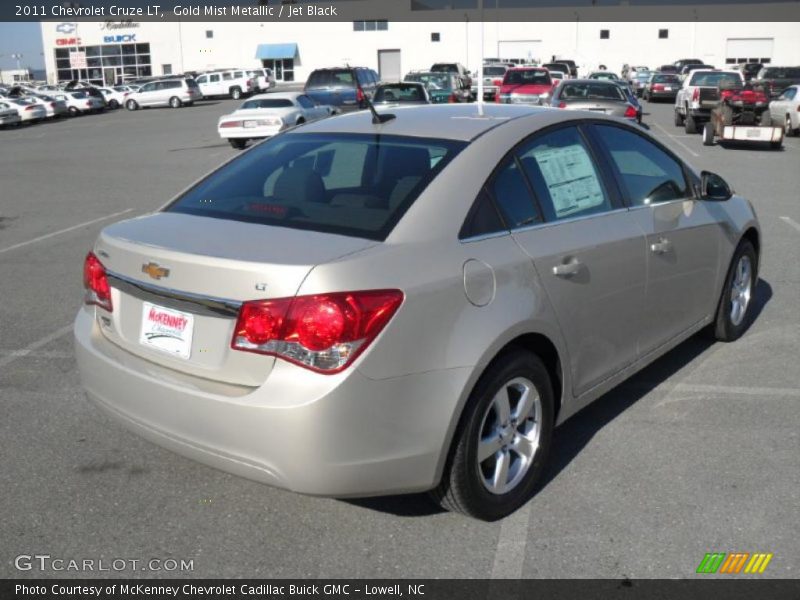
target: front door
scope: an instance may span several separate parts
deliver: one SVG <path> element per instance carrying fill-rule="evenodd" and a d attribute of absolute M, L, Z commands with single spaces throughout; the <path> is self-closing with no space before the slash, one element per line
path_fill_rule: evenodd
<path fill-rule="evenodd" d="M 696 198 L 690 181 L 680 160 L 665 149 L 628 128 L 609 124 L 595 124 L 597 142 L 605 149 L 631 210 L 631 215 L 645 233 L 648 276 L 644 316 L 640 336 L 640 353 L 645 354 L 697 324 L 715 310 L 719 277 L 726 275 L 718 269 L 721 236 L 725 234 L 715 213 L 721 208 L 714 203 L 702 201 Z"/>

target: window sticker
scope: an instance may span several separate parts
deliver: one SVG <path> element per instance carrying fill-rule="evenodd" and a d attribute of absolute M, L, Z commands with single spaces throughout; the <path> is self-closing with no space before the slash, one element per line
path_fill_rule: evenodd
<path fill-rule="evenodd" d="M 604 193 L 594 170 L 590 157 L 580 144 L 561 147 L 537 149 L 533 152 L 549 191 L 557 219 L 561 218 L 599 206 L 604 203 Z"/>

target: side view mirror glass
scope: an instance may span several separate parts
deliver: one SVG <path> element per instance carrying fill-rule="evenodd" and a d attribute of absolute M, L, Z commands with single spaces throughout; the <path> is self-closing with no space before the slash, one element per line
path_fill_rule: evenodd
<path fill-rule="evenodd" d="M 728 183 L 720 176 L 714 173 L 707 171 L 702 171 L 701 176 L 701 195 L 704 200 L 721 201 L 726 201 L 732 197 L 733 192 Z"/>

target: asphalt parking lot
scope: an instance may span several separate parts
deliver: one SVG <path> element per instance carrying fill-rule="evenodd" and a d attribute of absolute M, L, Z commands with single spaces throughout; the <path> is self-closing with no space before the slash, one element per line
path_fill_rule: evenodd
<path fill-rule="evenodd" d="M 690 578 L 706 552 L 769 552 L 775 555 L 762 577 L 797 578 L 800 571 L 800 373 L 797 356 L 800 345 L 800 138 L 787 138 L 783 151 L 702 146 L 700 135 L 688 136 L 673 124 L 670 104 L 645 104 L 645 122 L 659 139 L 693 165 L 721 174 L 756 206 L 763 230 L 763 257 L 754 324 L 740 341 L 726 345 L 694 337 L 558 428 L 544 487 L 530 503 L 505 521 L 489 524 L 442 512 L 423 496 L 344 501 L 306 497 L 271 488 L 211 469 L 152 445 L 111 422 L 82 396 L 72 353 L 71 323 L 82 300 L 81 270 L 85 254 L 103 225 L 154 210 L 193 180 L 237 153 L 216 135 L 216 118 L 237 106 L 233 101 L 216 101 L 178 110 L 122 111 L 0 131 L 0 484 L 4 506 L 0 514 L 0 577 L 78 577 L 93 573 L 15 568 L 16 555 L 46 554 L 63 559 L 192 559 L 193 571 L 110 571 L 94 575 L 305 578 L 326 577 L 533 577 Z"/>

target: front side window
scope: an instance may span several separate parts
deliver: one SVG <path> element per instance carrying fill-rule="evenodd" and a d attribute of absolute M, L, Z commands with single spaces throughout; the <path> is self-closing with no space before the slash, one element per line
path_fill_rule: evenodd
<path fill-rule="evenodd" d="M 297 97 L 297 101 L 300 106 L 307 109 L 314 108 L 315 106 L 314 102 L 307 96 L 303 95 Z"/>
<path fill-rule="evenodd" d="M 574 127 L 566 127 L 537 137 L 518 151 L 519 160 L 534 189 L 536 195 L 540 202 L 546 220 L 551 221 L 605 212 L 613 208 L 597 167 L 579 131 Z"/>
<path fill-rule="evenodd" d="M 214 74 L 209 76 L 209 82 L 214 83 L 218 82 L 220 81 L 220 77 L 218 74 Z"/>
<path fill-rule="evenodd" d="M 595 125 L 601 143 L 607 150 L 624 186 L 631 206 L 640 206 L 682 199 L 691 195 L 681 164 L 663 150 L 640 135 L 620 127 L 605 125 Z"/>
<path fill-rule="evenodd" d="M 170 205 L 166 211 L 298 229 L 312 230 L 383 241 L 407 209 L 430 182 L 467 144 L 458 141 L 385 135 L 289 133 L 280 135 L 255 147 L 244 155 L 223 166 Z"/>

